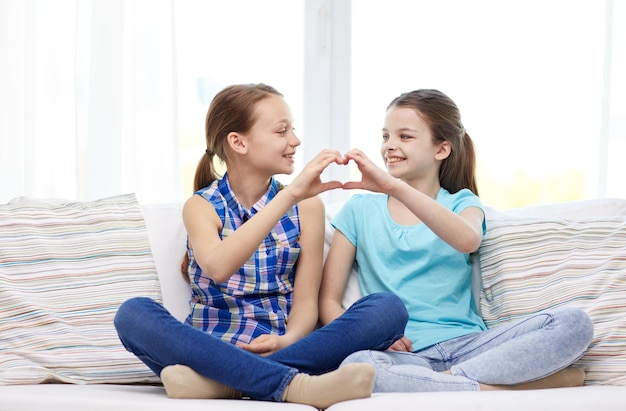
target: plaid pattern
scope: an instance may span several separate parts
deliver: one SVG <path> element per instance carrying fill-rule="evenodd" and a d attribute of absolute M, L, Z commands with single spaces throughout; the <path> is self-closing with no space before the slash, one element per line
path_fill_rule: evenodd
<path fill-rule="evenodd" d="M 285 326 L 291 306 L 296 263 L 300 252 L 299 238 L 300 234 L 300 224 L 297 204 L 283 216 L 249 260 L 225 283 L 217 283 L 203 274 L 194 257 L 193 251 L 188 248 L 189 260 L 189 272 L 192 279 L 192 310 L 186 322 L 231 343 L 248 342 L 263 334 L 273 333 L 280 335 L 285 333 Z M 266 205 L 284 186 L 273 178 L 265 195 L 249 210 L 245 210 L 236 198 L 225 175 L 222 179 L 214 181 L 210 186 L 195 193 L 210 201 L 222 221 L 223 227 L 220 235 L 222 239 L 226 238 Z"/>

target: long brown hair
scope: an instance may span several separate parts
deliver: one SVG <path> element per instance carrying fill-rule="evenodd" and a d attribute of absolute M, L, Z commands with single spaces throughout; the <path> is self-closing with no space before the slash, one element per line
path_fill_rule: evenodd
<path fill-rule="evenodd" d="M 271 86 L 261 83 L 257 84 L 242 84 L 228 86 L 216 94 L 211 102 L 206 115 L 205 128 L 206 150 L 199 161 L 194 178 L 194 192 L 208 186 L 215 180 L 221 177 L 215 168 L 213 161 L 215 156 L 227 165 L 229 155 L 227 137 L 230 132 L 246 133 L 251 129 L 257 119 L 254 110 L 258 102 L 272 95 L 284 96 Z M 189 257 L 186 252 L 180 267 L 183 277 L 188 281 L 188 271 Z"/>
<path fill-rule="evenodd" d="M 227 135 L 232 132 L 245 133 L 249 131 L 256 121 L 254 109 L 258 102 L 272 95 L 283 96 L 275 88 L 261 83 L 256 84 L 247 84 L 233 85 L 225 88 L 216 94 L 211 103 L 207 112 L 205 123 L 206 152 L 201 158 L 197 167 L 194 180 L 194 192 L 209 185 L 220 176 L 215 169 L 212 157 L 216 156 L 223 162 L 227 162 L 228 157 L 227 144 Z"/>
<path fill-rule="evenodd" d="M 430 89 L 420 89 L 402 94 L 389 103 L 387 110 L 393 107 L 405 107 L 414 109 L 421 115 L 429 126 L 432 135 L 435 142 L 448 141 L 451 146 L 451 154 L 442 162 L 439 172 L 440 185 L 452 194 L 464 188 L 470 189 L 474 194 L 478 195 L 478 190 L 475 173 L 476 161 L 474 143 L 462 125 L 460 112 L 456 104 L 446 95 L 438 90 Z"/>

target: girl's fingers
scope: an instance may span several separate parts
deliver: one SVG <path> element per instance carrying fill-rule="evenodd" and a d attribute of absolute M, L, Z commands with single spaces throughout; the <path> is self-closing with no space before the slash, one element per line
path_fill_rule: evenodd
<path fill-rule="evenodd" d="M 344 188 L 344 184 L 339 181 L 331 181 L 323 182 L 322 185 L 320 193 L 326 191 L 334 189 L 343 188 Z"/>
<path fill-rule="evenodd" d="M 363 188 L 363 186 L 361 182 L 350 181 L 343 184 L 343 189 L 348 189 L 346 190 L 353 189 L 359 189 Z"/>
<path fill-rule="evenodd" d="M 322 182 L 320 176 L 329 165 L 333 163 L 341 164 L 345 163 L 344 159 L 338 151 L 327 149 L 320 152 L 309 162 L 295 179 L 289 185 L 290 189 L 294 194 L 296 198 L 300 200 L 314 196 L 325 191 L 341 188 L 343 187 L 343 183 L 339 181 L 330 181 Z"/>

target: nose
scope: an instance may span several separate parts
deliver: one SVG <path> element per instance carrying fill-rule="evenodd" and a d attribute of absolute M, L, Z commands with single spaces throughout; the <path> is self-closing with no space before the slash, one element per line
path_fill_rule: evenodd
<path fill-rule="evenodd" d="M 292 138 L 291 145 L 294 147 L 296 147 L 300 145 L 301 144 L 301 140 L 297 137 L 295 133 L 292 133 Z"/>
<path fill-rule="evenodd" d="M 382 146 L 382 150 L 385 151 L 393 151 L 395 148 L 395 144 L 393 143 L 391 138 L 387 138 L 389 139 L 383 141 Z"/>

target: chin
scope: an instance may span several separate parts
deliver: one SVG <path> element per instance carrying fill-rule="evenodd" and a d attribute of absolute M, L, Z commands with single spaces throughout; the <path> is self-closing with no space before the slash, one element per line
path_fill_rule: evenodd
<path fill-rule="evenodd" d="M 400 177 L 397 175 L 400 174 L 396 168 L 387 166 L 387 173 L 392 176 L 396 178 Z"/>
<path fill-rule="evenodd" d="M 289 175 L 293 173 L 294 171 L 294 167 L 291 167 L 280 170 L 275 174 L 280 174 Z"/>

